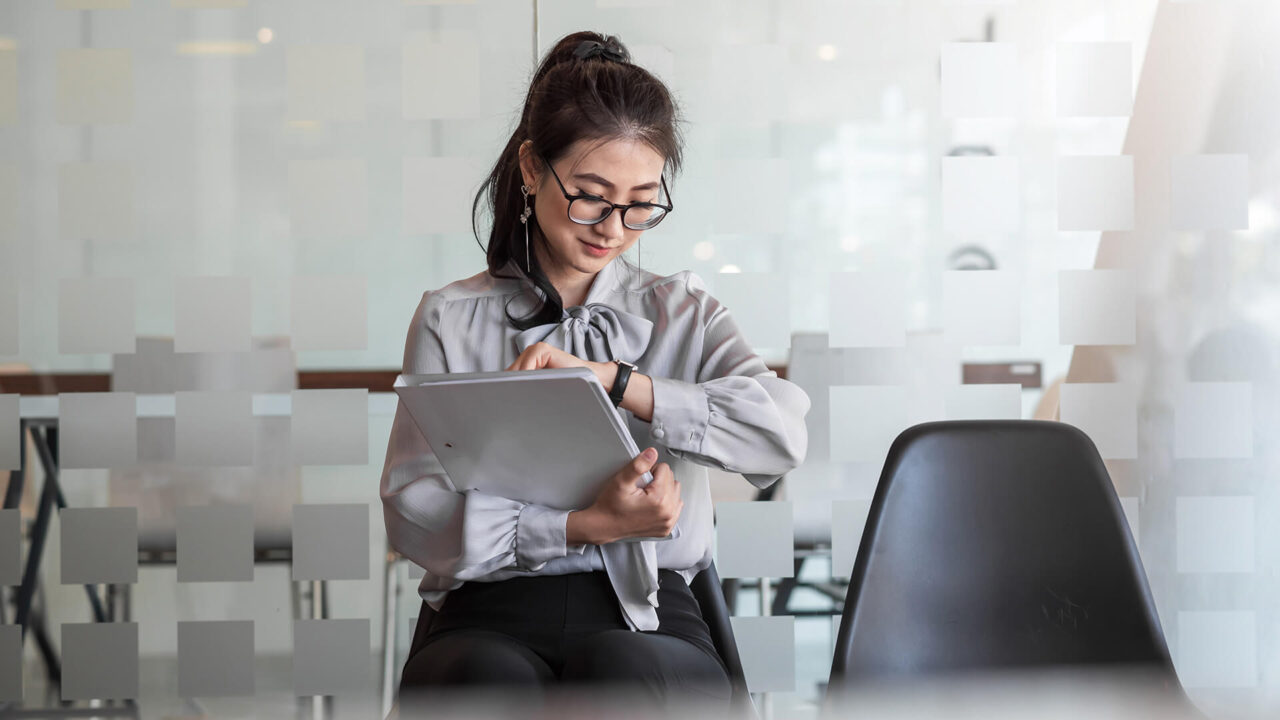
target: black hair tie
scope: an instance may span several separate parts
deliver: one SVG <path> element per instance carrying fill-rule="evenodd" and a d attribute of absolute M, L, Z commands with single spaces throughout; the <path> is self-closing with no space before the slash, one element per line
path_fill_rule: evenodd
<path fill-rule="evenodd" d="M 595 40 L 584 40 L 578 45 L 573 54 L 577 58 L 583 60 L 600 55 L 616 62 L 624 63 L 628 60 L 623 53 Z"/>

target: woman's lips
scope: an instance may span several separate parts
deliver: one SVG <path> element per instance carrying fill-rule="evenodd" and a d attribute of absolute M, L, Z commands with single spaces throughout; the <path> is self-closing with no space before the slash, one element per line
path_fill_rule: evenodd
<path fill-rule="evenodd" d="M 579 240 L 580 243 L 585 247 L 586 251 L 594 256 L 600 257 L 606 255 L 610 252 L 611 248 L 599 247 L 585 241 Z"/>

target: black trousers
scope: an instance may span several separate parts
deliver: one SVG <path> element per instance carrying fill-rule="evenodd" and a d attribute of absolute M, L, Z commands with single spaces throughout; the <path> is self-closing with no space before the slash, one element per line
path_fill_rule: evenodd
<path fill-rule="evenodd" d="M 628 629 L 605 572 L 521 577 L 494 582 L 468 582 L 448 594 L 439 612 L 427 623 L 431 610 L 424 604 L 399 684 L 401 716 L 410 716 L 410 708 L 439 709 L 440 699 L 450 697 L 461 702 L 457 688 L 501 685 L 507 698 L 512 691 L 543 697 L 546 687 L 581 688 L 591 685 L 629 691 L 627 697 L 667 709 L 691 702 L 708 709 L 727 710 L 731 691 L 730 680 L 687 583 L 675 571 L 659 570 L 659 629 L 637 633 Z"/>

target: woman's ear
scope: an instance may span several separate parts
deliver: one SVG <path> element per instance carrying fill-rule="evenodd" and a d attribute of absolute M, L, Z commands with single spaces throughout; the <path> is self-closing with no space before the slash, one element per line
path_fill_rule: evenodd
<path fill-rule="evenodd" d="M 519 162 L 523 184 L 527 185 L 531 190 L 531 194 L 536 193 L 537 183 L 540 175 L 537 161 L 532 150 L 532 144 L 531 140 L 525 140 L 519 147 L 518 153 L 519 157 Z"/>

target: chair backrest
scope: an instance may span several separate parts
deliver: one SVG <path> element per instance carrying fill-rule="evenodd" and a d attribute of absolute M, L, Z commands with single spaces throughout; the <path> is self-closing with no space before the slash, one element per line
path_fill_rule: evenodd
<path fill-rule="evenodd" d="M 904 430 L 890 447 L 862 536 L 839 629 L 830 680 L 831 690 L 843 690 L 862 681 L 978 671 L 1093 665 L 1131 666 L 1177 682 L 1139 556 L 1109 477 L 1093 443 L 1082 431 L 1064 423 L 1028 420 L 927 422 Z"/>
<path fill-rule="evenodd" d="M 754 709 L 746 683 L 745 675 L 732 629 L 730 612 L 724 594 L 723 586 L 713 563 L 693 577 L 690 586 L 691 591 L 697 601 L 704 620 L 708 626 L 711 638 L 717 652 L 725 664 L 732 685 L 731 708 L 736 718 L 755 717 Z"/>

